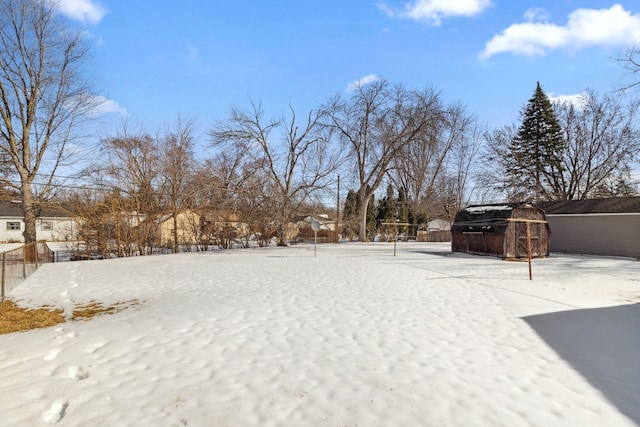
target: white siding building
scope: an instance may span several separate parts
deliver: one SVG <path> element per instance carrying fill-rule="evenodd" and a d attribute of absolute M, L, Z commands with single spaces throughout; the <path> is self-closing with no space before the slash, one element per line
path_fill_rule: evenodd
<path fill-rule="evenodd" d="M 78 231 L 78 226 L 76 221 L 61 210 L 53 207 L 43 207 L 37 212 L 36 229 L 37 240 L 54 241 L 64 241 L 76 239 Z M 24 242 L 24 238 L 23 234 L 25 227 L 22 210 L 19 202 L 4 201 L 0 201 L 0 242 Z"/>

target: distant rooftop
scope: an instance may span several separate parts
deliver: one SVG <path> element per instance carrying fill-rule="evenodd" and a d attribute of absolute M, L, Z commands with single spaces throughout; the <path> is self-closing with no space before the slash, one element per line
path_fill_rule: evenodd
<path fill-rule="evenodd" d="M 37 216 L 42 217 L 67 217 L 71 215 L 63 209 L 60 205 L 54 204 L 42 204 L 37 206 Z M 0 216 L 21 217 L 23 216 L 21 201 L 0 201 Z"/>
<path fill-rule="evenodd" d="M 570 200 L 546 202 L 540 202 L 535 205 L 544 210 L 546 214 L 550 215 L 567 214 L 583 214 L 606 213 L 640 213 L 640 197 L 618 197 L 614 198 L 591 199 L 577 200 Z"/>

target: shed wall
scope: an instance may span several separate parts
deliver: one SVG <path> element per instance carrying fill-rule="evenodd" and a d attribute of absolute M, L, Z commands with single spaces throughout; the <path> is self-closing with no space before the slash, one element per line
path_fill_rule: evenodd
<path fill-rule="evenodd" d="M 580 215 L 576 214 L 558 215 L 548 214 L 547 218 L 552 233 L 550 245 L 551 251 L 558 252 L 640 258 L 640 214 L 594 214 Z"/>
<path fill-rule="evenodd" d="M 474 233 L 462 232 L 452 232 L 452 251 L 457 252 L 461 252 L 479 255 L 490 255 L 499 257 L 503 257 L 504 237 L 504 233 L 488 233 L 478 232 Z"/>
<path fill-rule="evenodd" d="M 510 221 L 505 234 L 504 258 L 527 258 L 527 224 L 523 222 Z M 531 257 L 544 257 L 549 255 L 549 227 L 543 223 L 530 223 L 529 225 L 531 244 Z M 511 219 L 534 220 L 542 221 L 546 220 L 544 212 L 536 208 L 527 208 L 515 208 Z"/>

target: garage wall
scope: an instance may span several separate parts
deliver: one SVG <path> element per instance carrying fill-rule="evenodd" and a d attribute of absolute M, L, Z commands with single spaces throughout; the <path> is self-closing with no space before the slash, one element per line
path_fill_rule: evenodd
<path fill-rule="evenodd" d="M 554 252 L 631 257 L 640 259 L 640 214 L 636 213 L 624 214 L 546 214 L 551 233 L 550 242 L 550 250 Z"/>

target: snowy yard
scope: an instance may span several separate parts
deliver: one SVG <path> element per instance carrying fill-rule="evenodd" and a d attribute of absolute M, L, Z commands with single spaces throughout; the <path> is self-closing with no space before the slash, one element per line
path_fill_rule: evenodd
<path fill-rule="evenodd" d="M 527 263 L 449 253 L 450 244 L 400 243 L 395 258 L 392 243 L 352 244 L 319 246 L 316 258 L 312 246 L 258 249 L 49 264 L 42 267 L 8 295 L 26 305 L 55 305 L 70 313 L 75 304 L 138 301 L 121 312 L 28 332 L 0 335 L 0 425 L 123 426 L 629 426 L 640 424 L 640 262 L 627 259 L 558 255 L 533 262 L 533 281 L 528 280 Z"/>

